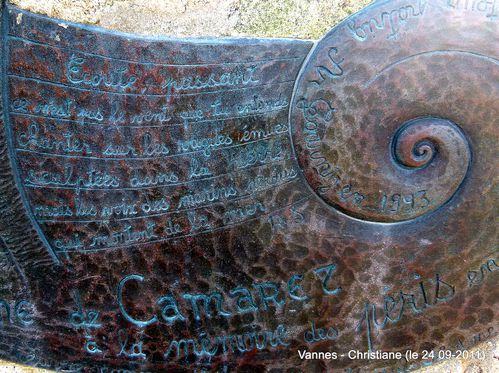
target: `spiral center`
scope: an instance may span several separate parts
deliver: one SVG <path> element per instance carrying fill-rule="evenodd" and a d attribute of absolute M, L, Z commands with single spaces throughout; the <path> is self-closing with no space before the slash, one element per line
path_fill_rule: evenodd
<path fill-rule="evenodd" d="M 435 136 L 435 129 L 445 129 L 449 127 L 456 128 L 457 126 L 452 122 L 445 119 L 429 117 L 414 119 L 403 124 L 394 136 L 392 144 L 392 155 L 398 165 L 407 168 L 423 168 L 430 164 L 436 156 L 439 148 L 439 144 L 442 140 L 440 136 Z M 441 134 L 441 131 L 436 132 Z"/>

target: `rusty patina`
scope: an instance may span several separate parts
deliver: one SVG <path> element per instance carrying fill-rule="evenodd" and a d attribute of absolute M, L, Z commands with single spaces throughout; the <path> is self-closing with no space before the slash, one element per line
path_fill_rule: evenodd
<path fill-rule="evenodd" d="M 400 372 L 426 365 L 498 334 L 497 179 L 497 143 L 499 119 L 499 5 L 498 1 L 421 0 L 377 1 L 337 26 L 318 42 L 285 39 L 217 38 L 186 39 L 144 38 L 48 18 L 3 4 L 2 11 L 0 150 L 0 252 L 3 275 L 0 285 L 0 358 L 62 371 L 261 372 Z M 382 352 L 400 353 L 402 357 L 376 359 Z M 315 359 L 312 352 L 331 353 Z M 357 353 L 373 353 L 370 359 Z"/>

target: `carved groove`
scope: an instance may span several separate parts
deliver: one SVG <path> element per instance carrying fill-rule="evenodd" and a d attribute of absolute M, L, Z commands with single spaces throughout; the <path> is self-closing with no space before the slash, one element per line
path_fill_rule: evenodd
<path fill-rule="evenodd" d="M 482 27 L 480 35 L 458 32 L 452 22 L 452 14 L 443 6 L 430 7 L 427 2 L 421 1 L 407 8 L 417 17 L 390 30 L 387 23 L 373 23 L 378 13 L 381 18 L 400 10 L 386 1 L 371 6 L 371 23 L 362 16 L 354 17 L 335 28 L 312 51 L 296 85 L 290 116 L 291 133 L 299 164 L 308 183 L 321 199 L 337 210 L 358 219 L 376 222 L 398 222 L 410 220 L 438 210 L 455 196 L 469 173 L 473 171 L 472 154 L 476 154 L 482 164 L 490 164 L 491 153 L 489 148 L 474 149 L 488 134 L 498 114 L 497 97 L 499 89 L 497 74 L 498 60 L 492 48 L 480 41 L 496 38 L 497 27 Z M 439 35 L 427 43 L 420 43 L 421 33 L 416 22 L 425 23 L 424 35 Z M 326 113 L 313 108 L 318 102 L 333 109 Z M 414 26 L 410 31 L 394 36 L 394 32 L 410 24 Z M 438 25 L 427 22 L 433 17 L 441 19 Z M 384 55 L 382 61 L 376 57 L 377 52 Z M 370 39 L 370 33 L 378 37 Z"/>

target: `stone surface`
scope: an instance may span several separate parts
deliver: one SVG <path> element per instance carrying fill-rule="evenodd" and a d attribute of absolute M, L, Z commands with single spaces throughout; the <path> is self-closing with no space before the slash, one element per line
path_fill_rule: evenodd
<path fill-rule="evenodd" d="M 334 25 L 341 20 L 369 3 L 369 0 L 286 0 L 282 1 L 264 0 L 178 0 L 174 1 L 152 0 L 95 0 L 91 1 L 79 0 L 13 0 L 12 3 L 28 10 L 67 20 L 97 25 L 115 30 L 148 35 L 207 36 L 295 37 L 299 38 L 318 39 Z"/>
<path fill-rule="evenodd" d="M 0 138 L 2 187 L 0 238 L 3 268 L 11 281 L 3 281 L 1 291 L 15 314 L 3 335 L 0 353 L 34 365 L 79 370 L 80 364 L 156 371 L 170 358 L 170 367 L 246 371 L 297 369 L 310 372 L 359 366 L 382 369 L 386 362 L 304 362 L 297 357 L 298 348 L 344 352 L 351 348 L 393 350 L 474 347 L 479 340 L 491 339 L 497 332 L 497 230 L 489 224 L 496 216 L 497 199 L 492 191 L 496 179 L 497 115 L 497 24 L 489 12 L 446 1 L 432 2 L 379 2 L 326 35 L 314 48 L 302 72 L 298 70 L 312 46 L 309 42 L 267 40 L 183 41 L 146 41 L 53 22 L 13 10 L 9 22 L 8 62 L 6 139 Z M 244 333 L 249 326 L 273 332 L 275 345 L 230 359 L 225 350 L 210 361 L 162 355 L 174 339 Z M 298 20 L 305 9 L 298 3 L 275 5 L 269 16 L 244 18 L 242 14 L 265 10 L 261 2 L 242 3 L 235 27 L 239 32 L 255 27 L 275 36 L 284 19 Z M 133 185 L 131 179 L 161 173 L 165 187 Z M 430 369 L 476 369 L 476 362 L 456 361 Z M 95 2 L 88 22 L 98 23 L 98 10 L 124 2 Z M 205 295 L 215 300 L 212 308 L 196 309 L 192 300 Z M 309 339 L 320 327 L 329 332 L 326 341 Z M 161 310 L 172 297 L 180 304 L 181 318 L 171 307 Z M 251 293 L 241 305 L 227 299 Z M 184 11 L 175 4 L 163 7 L 171 14 Z M 397 11 L 398 16 L 385 24 L 383 16 Z M 112 177 L 129 186 L 118 191 Z M 497 347 L 488 341 L 489 362 Z M 219 9 L 224 15 L 235 3 L 226 3 Z M 208 198 L 205 189 L 225 189 Z M 144 150 L 153 143 L 165 143 L 151 152 Z M 159 200 L 153 215 L 148 205 Z M 121 19 L 134 20 L 121 11 Z M 217 33 L 226 32 L 221 21 Z M 218 93 L 209 98 L 216 85 Z"/>

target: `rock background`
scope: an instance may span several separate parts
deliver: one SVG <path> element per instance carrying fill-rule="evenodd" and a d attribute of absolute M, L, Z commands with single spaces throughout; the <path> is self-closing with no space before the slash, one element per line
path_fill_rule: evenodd
<path fill-rule="evenodd" d="M 70 21 L 95 25 L 110 29 L 144 35 L 165 35 L 178 37 L 195 36 L 242 36 L 265 37 L 287 37 L 307 39 L 318 39 L 333 26 L 349 15 L 367 5 L 372 0 L 10 0 L 11 3 L 27 10 Z M 418 371 L 422 373 L 499 373 L 499 336 L 476 348 L 485 352 L 485 360 L 452 360 Z M 40 373 L 44 371 L 0 361 L 0 372 Z"/>
<path fill-rule="evenodd" d="M 148 35 L 197 36 L 240 36 L 285 37 L 312 39 L 318 39 L 334 25 L 347 16 L 367 5 L 372 0 L 9 0 L 12 4 L 39 13 L 66 20 L 91 24 L 122 31 Z"/>

